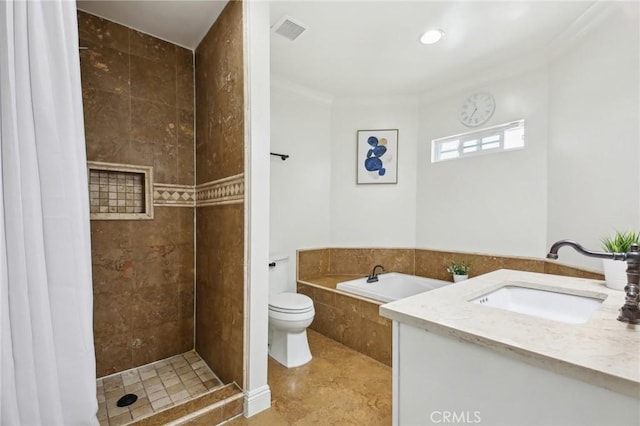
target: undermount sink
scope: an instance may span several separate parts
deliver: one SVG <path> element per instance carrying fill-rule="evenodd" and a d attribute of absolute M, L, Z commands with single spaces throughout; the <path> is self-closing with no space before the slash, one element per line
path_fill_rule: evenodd
<path fill-rule="evenodd" d="M 477 304 L 561 322 L 571 324 L 579 324 L 586 323 L 594 312 L 599 308 L 606 296 L 599 297 L 599 295 L 585 296 L 564 293 L 527 287 L 525 283 L 519 284 L 512 283 L 485 294 L 469 301 Z"/>

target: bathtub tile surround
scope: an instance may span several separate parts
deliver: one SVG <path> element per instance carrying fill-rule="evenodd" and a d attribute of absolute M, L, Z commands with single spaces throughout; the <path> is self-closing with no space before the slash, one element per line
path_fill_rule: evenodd
<path fill-rule="evenodd" d="M 196 210 L 197 234 L 196 245 L 196 350 L 226 384 L 234 381 L 242 387 L 244 383 L 243 363 L 244 356 L 244 196 L 237 191 L 230 195 L 234 196 L 234 204 L 216 203 L 212 205 L 197 205 Z M 244 173 L 244 76 L 242 2 L 231 1 L 225 8 L 196 50 L 195 82 L 196 90 L 196 188 L 228 178 L 237 178 Z M 219 191 L 218 198 L 225 192 Z"/>
<path fill-rule="evenodd" d="M 193 55 L 190 51 L 79 10 L 78 15 L 80 44 L 89 48 L 80 53 L 87 159 L 93 161 L 153 167 L 155 181 L 171 185 L 194 185 L 193 170 L 193 124 L 187 121 L 193 114 L 193 85 L 185 82 L 193 77 Z M 94 300 L 94 331 L 98 378 L 188 351 L 193 349 L 194 207 L 176 209 L 156 206 L 153 220 L 137 221 L 91 221 Z"/>
<path fill-rule="evenodd" d="M 298 292 L 311 297 L 314 301 L 316 316 L 310 328 L 347 346 L 390 366 L 391 362 L 391 342 L 392 336 L 391 321 L 379 315 L 379 307 L 382 303 L 373 300 L 352 295 L 348 295 L 336 290 L 337 283 L 368 275 L 375 264 L 382 264 L 388 272 L 400 272 L 447 281 L 451 281 L 451 277 L 446 271 L 446 264 L 454 259 L 470 261 L 472 265 L 471 276 L 475 276 L 504 268 L 603 280 L 603 276 L 595 272 L 557 264 L 540 259 L 516 258 L 465 253 L 447 252 L 423 249 L 359 248 L 323 248 L 323 249 L 298 250 Z"/>
<path fill-rule="evenodd" d="M 414 273 L 414 249 L 389 249 L 381 248 L 377 249 L 345 248 L 332 248 L 330 251 L 330 265 L 331 273 L 342 274 L 370 274 L 373 266 L 377 264 L 383 265 L 385 270 L 410 274 Z"/>
<path fill-rule="evenodd" d="M 386 365 L 391 366 L 392 359 L 391 352 L 391 340 L 392 336 L 391 323 L 388 319 L 381 317 L 378 313 L 380 302 L 332 291 L 338 282 L 353 279 L 353 275 L 333 275 L 329 277 L 310 279 L 309 283 L 303 282 L 298 282 L 298 292 L 306 295 L 313 299 L 316 313 L 315 318 L 310 328 L 348 347 L 366 355 Z"/>

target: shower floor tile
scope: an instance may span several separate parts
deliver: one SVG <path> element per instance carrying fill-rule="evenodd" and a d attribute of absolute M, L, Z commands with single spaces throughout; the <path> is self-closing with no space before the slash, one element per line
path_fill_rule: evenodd
<path fill-rule="evenodd" d="M 191 351 L 173 357 L 119 373 L 97 379 L 96 383 L 98 404 L 98 419 L 101 426 L 115 426 L 124 425 L 152 415 L 157 412 L 171 407 L 196 397 L 222 385 L 222 383 L 195 351 Z M 117 407 L 117 401 L 127 393 L 135 393 L 139 399 L 134 403 L 126 407 Z"/>

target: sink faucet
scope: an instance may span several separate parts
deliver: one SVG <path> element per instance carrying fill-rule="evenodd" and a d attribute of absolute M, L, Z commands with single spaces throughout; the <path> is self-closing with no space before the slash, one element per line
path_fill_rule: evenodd
<path fill-rule="evenodd" d="M 640 276 L 640 253 L 638 244 L 632 244 L 628 253 L 617 253 L 595 252 L 584 248 L 579 244 L 574 241 L 568 240 L 562 240 L 553 244 L 550 249 L 546 258 L 555 260 L 558 259 L 558 248 L 565 246 L 569 246 L 585 256 L 606 259 L 621 260 L 627 262 L 627 284 L 624 289 L 626 294 L 625 303 L 620 309 L 620 314 L 617 319 L 622 322 L 633 324 L 640 324 L 640 288 L 639 284 Z"/>
<path fill-rule="evenodd" d="M 377 268 L 379 268 L 383 271 L 381 272 L 386 272 L 383 266 L 378 264 L 374 266 L 372 271 L 370 275 L 368 277 L 366 282 L 369 283 L 378 282 L 378 273 L 376 272 Z"/>

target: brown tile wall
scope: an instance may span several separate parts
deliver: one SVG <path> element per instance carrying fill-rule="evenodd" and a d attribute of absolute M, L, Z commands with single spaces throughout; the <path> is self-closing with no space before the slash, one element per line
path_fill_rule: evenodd
<path fill-rule="evenodd" d="M 414 249 L 392 249 L 370 248 L 330 248 L 330 270 L 331 274 L 369 274 L 375 264 L 382 264 L 387 271 L 401 272 L 409 274 L 413 274 L 414 268 Z"/>
<path fill-rule="evenodd" d="M 390 320 L 379 315 L 379 303 L 370 302 L 340 294 L 330 289 L 299 283 L 297 285 L 298 293 L 304 294 L 314 299 L 315 316 L 310 328 L 324 335 L 385 364 L 391 366 L 392 330 Z"/>
<path fill-rule="evenodd" d="M 196 251 L 196 350 L 208 364 L 225 383 L 234 382 L 243 387 L 244 327 L 244 203 L 204 207 L 197 207 L 196 216 L 197 228 Z M 239 174 L 244 172 L 244 83 L 242 2 L 230 1 L 196 50 L 196 168 L 197 172 L 196 181 L 200 184 Z"/>
<path fill-rule="evenodd" d="M 194 184 L 193 79 L 193 53 L 187 50 L 101 18 L 78 11 L 80 44 L 90 49 L 81 52 L 81 65 L 87 160 L 153 166 L 155 182 L 174 184 Z M 193 348 L 194 212 L 192 208 L 157 207 L 154 220 L 124 221 L 91 221 L 94 294 L 94 325 L 97 371 L 99 377 L 181 353 Z"/>
<path fill-rule="evenodd" d="M 301 250 L 297 252 L 297 276 L 299 280 L 306 280 L 310 278 L 326 275 L 329 273 L 329 269 L 330 249 L 315 249 L 313 250 Z"/>

